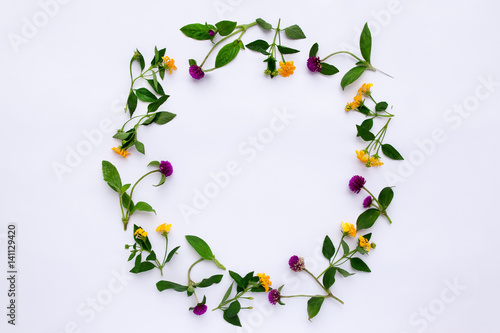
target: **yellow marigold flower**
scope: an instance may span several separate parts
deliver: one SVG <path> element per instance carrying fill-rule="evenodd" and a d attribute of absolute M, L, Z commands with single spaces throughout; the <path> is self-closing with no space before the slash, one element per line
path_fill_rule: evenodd
<path fill-rule="evenodd" d="M 284 63 L 281 60 L 279 64 L 280 66 L 280 68 L 278 70 L 279 74 L 283 76 L 283 77 L 287 77 L 293 74 L 296 68 L 293 63 L 293 61 L 288 61 Z"/>
<path fill-rule="evenodd" d="M 364 150 L 358 151 L 356 149 L 357 158 L 362 162 L 366 164 L 369 160 L 369 158 L 368 156 Z"/>
<path fill-rule="evenodd" d="M 359 244 L 364 250 L 368 252 L 372 247 L 370 243 L 367 239 L 362 236 L 360 236 L 359 239 Z"/>
<path fill-rule="evenodd" d="M 370 158 L 370 165 L 376 167 L 380 166 L 384 164 L 385 163 L 381 162 L 379 158 L 371 157 Z"/>
<path fill-rule="evenodd" d="M 143 238 L 147 237 L 148 234 L 141 228 L 140 228 L 135 231 L 134 236 L 137 238 Z"/>
<path fill-rule="evenodd" d="M 342 227 L 343 231 L 346 235 L 351 235 L 349 236 L 355 237 L 356 235 L 356 230 L 353 224 L 344 222 L 341 222 Z"/>
<path fill-rule="evenodd" d="M 174 63 L 175 63 L 175 60 L 171 58 L 167 57 L 169 56 L 166 56 L 162 57 L 164 65 L 171 75 L 173 70 L 177 70 L 177 68 Z"/>
<path fill-rule="evenodd" d="M 272 284 L 271 280 L 270 282 L 270 277 L 266 275 L 263 273 L 258 273 L 257 276 L 259 277 L 259 281 L 262 286 L 264 287 L 266 292 L 270 291 L 269 290 L 269 286 L 273 285 Z"/>
<path fill-rule="evenodd" d="M 168 234 L 171 228 L 171 224 L 169 224 L 163 223 L 156 228 L 156 232 L 158 232 L 164 235 Z"/>
<path fill-rule="evenodd" d="M 361 95 L 369 96 L 371 92 L 370 93 L 370 88 L 374 85 L 371 83 L 364 83 L 360 89 L 359 87 L 358 94 Z"/>
<path fill-rule="evenodd" d="M 119 148 L 113 147 L 112 150 L 119 155 L 120 155 L 125 158 L 129 155 L 131 154 L 128 151 L 121 148 Z"/>

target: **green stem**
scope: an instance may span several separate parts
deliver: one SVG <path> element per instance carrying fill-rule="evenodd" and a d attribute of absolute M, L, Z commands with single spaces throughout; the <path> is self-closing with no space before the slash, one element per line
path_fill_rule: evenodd
<path fill-rule="evenodd" d="M 129 202 L 127 208 L 127 212 L 126 219 L 127 217 L 127 222 L 131 215 L 130 210 L 130 205 L 132 201 L 133 191 L 134 193 L 135 188 L 139 182 L 147 176 L 151 174 L 156 172 L 160 172 L 159 168 L 158 170 L 154 170 L 147 173 L 140 178 L 136 182 L 132 187 L 129 198 Z"/>
<path fill-rule="evenodd" d="M 346 51 L 338 51 L 331 54 L 320 60 L 320 61 L 324 61 L 328 59 L 330 57 L 334 55 L 343 53 L 351 55 L 353 57 L 359 61 L 366 62 L 362 59 L 361 59 L 354 54 L 350 52 Z"/>
<path fill-rule="evenodd" d="M 200 259 L 196 261 L 192 264 L 188 270 L 188 274 L 187 272 L 188 278 L 188 285 L 192 283 L 194 284 L 194 282 L 190 277 L 191 271 L 195 265 L 205 260 L 206 259 L 201 258 Z"/>
<path fill-rule="evenodd" d="M 289 296 L 284 295 L 280 295 L 280 298 L 286 298 L 303 297 L 318 297 L 323 298 L 332 297 L 329 295 L 287 295 Z"/>

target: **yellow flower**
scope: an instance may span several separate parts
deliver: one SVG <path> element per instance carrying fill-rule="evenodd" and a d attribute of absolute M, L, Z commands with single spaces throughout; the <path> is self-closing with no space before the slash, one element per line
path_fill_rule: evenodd
<path fill-rule="evenodd" d="M 346 235 L 351 235 L 349 236 L 355 237 L 356 235 L 356 230 L 353 224 L 344 222 L 341 222 L 342 227 L 343 231 Z"/>
<path fill-rule="evenodd" d="M 287 77 L 293 74 L 296 68 L 293 63 L 293 61 L 290 61 L 283 63 L 281 60 L 279 64 L 280 66 L 280 68 L 278 70 L 279 74 L 283 76 L 283 77 Z"/>
<path fill-rule="evenodd" d="M 371 157 L 370 158 L 370 165 L 376 167 L 380 166 L 384 164 L 385 163 L 381 162 L 379 158 Z"/>
<path fill-rule="evenodd" d="M 363 99 L 361 95 L 356 95 L 354 98 L 353 102 L 351 104 L 353 109 L 355 109 L 362 105 L 363 101 Z"/>
<path fill-rule="evenodd" d="M 156 228 L 156 232 L 158 232 L 165 236 L 167 235 L 171 228 L 171 224 L 169 224 L 163 223 Z"/>
<path fill-rule="evenodd" d="M 368 154 L 367 156 L 366 153 L 364 150 L 359 151 L 356 150 L 357 158 L 362 162 L 366 164 L 369 160 Z"/>
<path fill-rule="evenodd" d="M 121 148 L 119 148 L 113 147 L 112 150 L 116 153 L 120 155 L 125 158 L 129 155 L 131 154 L 128 151 Z"/>
<path fill-rule="evenodd" d="M 259 277 L 259 281 L 262 286 L 264 287 L 266 292 L 270 291 L 269 290 L 269 286 L 273 285 L 272 284 L 271 280 L 270 282 L 270 277 L 266 275 L 263 273 L 258 273 L 257 276 Z"/>
<path fill-rule="evenodd" d="M 370 93 L 370 88 L 374 85 L 371 83 L 364 83 L 360 89 L 359 87 L 358 94 L 358 95 L 362 95 L 369 96 L 371 92 Z"/>
<path fill-rule="evenodd" d="M 345 107 L 345 110 L 346 112 L 352 110 L 353 108 L 353 107 L 352 103 L 347 103 Z"/>
<path fill-rule="evenodd" d="M 359 246 L 363 248 L 364 250 L 368 252 L 372 247 L 368 240 L 362 236 L 360 236 L 359 239 Z"/>
<path fill-rule="evenodd" d="M 146 238 L 148 234 L 141 228 L 140 228 L 135 231 L 134 236 L 139 239 L 142 238 Z"/>
<path fill-rule="evenodd" d="M 175 60 L 168 57 L 169 56 L 166 56 L 162 57 L 165 68 L 168 70 L 169 74 L 172 74 L 172 71 L 177 69 L 177 68 L 174 63 L 175 63 Z"/>

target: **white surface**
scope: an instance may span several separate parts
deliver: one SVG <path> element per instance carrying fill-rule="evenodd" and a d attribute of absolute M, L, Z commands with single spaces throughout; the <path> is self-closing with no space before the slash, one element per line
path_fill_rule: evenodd
<path fill-rule="evenodd" d="M 343 306 L 329 300 L 312 323 L 307 321 L 306 299 L 288 299 L 286 307 L 272 307 L 262 294 L 252 304 L 256 309 L 241 314 L 245 332 L 365 331 L 390 333 L 495 331 L 500 291 L 498 283 L 496 194 L 498 155 L 495 149 L 500 88 L 498 1 L 367 1 L 363 2 L 299 1 L 146 1 L 70 1 L 59 6 L 51 18 L 16 49 L 9 41 L 9 33 L 22 34 L 23 25 L 43 10 L 37 1 L 1 1 L 2 60 L 0 64 L 3 158 L 0 168 L 2 203 L 0 233 L 4 238 L 8 223 L 18 223 L 18 315 L 16 327 L 6 324 L 7 280 L 0 279 L 1 332 L 131 332 L 139 330 L 155 332 L 237 332 L 215 311 L 198 318 L 187 310 L 195 301 L 173 291 L 157 292 L 154 284 L 161 278 L 156 270 L 132 277 L 123 244 L 132 242 L 131 231 L 122 231 L 117 198 L 102 180 L 101 161 L 106 158 L 117 166 L 124 180 L 132 181 L 147 171 L 148 161 L 166 159 L 174 165 L 174 175 L 160 189 L 148 186 L 156 180 L 148 179 L 137 188 L 137 197 L 150 202 L 159 215 L 134 215 L 130 221 L 146 227 L 157 247 L 163 246 L 153 229 L 162 222 L 173 223 L 169 244 L 182 246 L 163 278 L 183 283 L 188 265 L 197 258 L 184 239 L 184 234 L 195 234 L 205 239 L 225 266 L 242 274 L 253 270 L 271 275 L 274 287 L 285 283 L 287 293 L 318 292 L 315 285 L 290 273 L 286 262 L 293 253 L 304 256 L 313 270 L 319 271 L 321 239 L 328 233 L 338 243 L 340 221 L 354 221 L 361 211 L 361 196 L 353 196 L 345 185 L 354 173 L 367 177 L 367 186 L 375 192 L 388 185 L 396 185 L 394 202 L 390 209 L 393 226 L 380 219 L 373 229 L 373 239 L 378 245 L 366 260 L 373 272 L 336 280 L 335 293 L 347 303 Z M 353 154 L 365 144 L 355 137 L 355 127 L 362 119 L 361 115 L 342 111 L 346 102 L 351 100 L 359 83 L 341 92 L 340 77 L 354 62 L 342 55 L 333 60 L 342 72 L 333 78 L 310 74 L 304 66 L 310 46 L 318 41 L 322 57 L 347 45 L 357 46 L 360 30 L 367 20 L 373 32 L 372 63 L 394 76 L 395 80 L 370 71 L 361 80 L 374 83 L 374 96 L 393 104 L 396 116 L 386 136 L 407 159 L 404 163 L 385 160 L 384 167 L 366 170 Z M 65 164 L 68 152 L 86 144 L 85 132 L 98 129 L 102 121 L 110 121 L 115 129 L 124 121 L 120 112 L 129 86 L 128 61 L 136 47 L 150 60 L 155 46 L 167 48 L 167 54 L 175 59 L 178 70 L 163 83 L 171 97 L 164 106 L 179 116 L 170 124 L 141 129 L 139 134 L 146 147 L 146 157 L 135 152 L 125 161 L 109 149 L 118 144 L 109 131 L 91 145 L 91 151 L 59 179 L 53 169 L 54 162 Z M 302 51 L 289 57 L 298 67 L 293 77 L 269 79 L 263 76 L 263 56 L 251 51 L 242 52 L 234 62 L 196 82 L 187 75 L 187 58 L 203 59 L 209 45 L 186 38 L 179 30 L 184 24 L 225 19 L 246 23 L 261 17 L 274 24 L 280 16 L 284 25 L 299 24 L 309 38 L 284 44 Z M 219 172 L 233 159 L 239 162 L 242 172 L 188 224 L 179 212 L 180 204 L 190 204 L 196 191 L 211 181 L 210 172 Z M 284 110 L 296 116 L 250 163 L 237 147 L 267 127 L 276 110 Z M 221 284 L 206 290 L 210 309 L 218 304 L 231 279 L 226 275 Z M 428 141 L 440 128 L 446 139 L 425 155 L 417 142 Z M 199 278 L 218 273 L 212 265 L 198 266 L 194 273 Z M 256 29 L 245 34 L 244 43 L 269 36 Z M 6 238 L 1 239 L 0 267 L 6 267 Z M 478 100 L 460 115 L 449 109 Z M 464 290 L 449 288 L 450 282 L 465 286 Z M 96 310 L 91 310 L 92 299 L 101 299 Z M 484 80 L 496 82 L 487 91 Z"/>

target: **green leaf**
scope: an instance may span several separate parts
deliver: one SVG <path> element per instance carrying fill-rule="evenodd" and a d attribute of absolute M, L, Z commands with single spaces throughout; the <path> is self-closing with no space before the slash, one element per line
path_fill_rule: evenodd
<path fill-rule="evenodd" d="M 182 292 L 187 291 L 188 287 L 173 282 L 162 280 L 156 283 L 157 288 L 160 292 L 168 289 L 172 289 L 178 292 Z"/>
<path fill-rule="evenodd" d="M 118 171 L 115 166 L 111 163 L 107 161 L 103 160 L 102 163 L 102 169 L 104 181 L 106 181 L 109 186 L 117 193 L 121 193 L 121 191 L 122 185 L 120 176 Z"/>
<path fill-rule="evenodd" d="M 138 268 L 136 267 L 132 268 L 130 271 L 131 273 L 135 273 L 135 274 L 148 271 L 153 269 L 156 267 L 153 263 L 149 262 L 142 262 Z"/>
<path fill-rule="evenodd" d="M 367 116 L 369 115 L 370 111 L 370 109 L 363 104 L 358 107 L 358 111 L 363 114 Z"/>
<path fill-rule="evenodd" d="M 156 187 L 160 186 L 164 184 L 166 180 L 166 176 L 163 174 L 161 174 L 161 178 L 158 184 L 156 185 L 152 185 L 155 187 Z"/>
<path fill-rule="evenodd" d="M 160 166 L 160 162 L 158 161 L 152 161 L 147 165 L 148 167 L 153 166 L 158 167 Z"/>
<path fill-rule="evenodd" d="M 370 63 L 370 59 L 372 44 L 372 40 L 371 33 L 368 27 L 368 23 L 365 23 L 365 24 L 360 37 L 360 47 L 361 53 L 364 59 L 369 63 Z"/>
<path fill-rule="evenodd" d="M 172 249 L 169 253 L 165 261 L 166 262 L 170 262 L 173 257 L 176 254 L 177 250 L 181 247 L 179 246 L 175 247 L 173 250 Z"/>
<path fill-rule="evenodd" d="M 285 31 L 286 36 L 291 39 L 302 39 L 306 38 L 306 37 L 301 28 L 297 25 L 293 25 L 284 29 Z"/>
<path fill-rule="evenodd" d="M 132 269 L 134 269 L 134 273 L 138 273 L 141 265 L 142 259 L 142 253 L 138 253 L 140 254 L 136 257 L 134 268 Z"/>
<path fill-rule="evenodd" d="M 221 301 L 221 303 L 225 302 L 229 297 L 232 291 L 233 286 L 234 282 L 231 283 L 231 284 L 224 295 Z"/>
<path fill-rule="evenodd" d="M 337 267 L 337 271 L 344 277 L 348 277 L 349 276 L 354 275 L 354 273 L 351 273 L 341 268 Z"/>
<path fill-rule="evenodd" d="M 138 152 L 143 153 L 141 154 L 145 154 L 145 148 L 143 143 L 138 141 L 134 141 L 136 142 L 134 144 Z"/>
<path fill-rule="evenodd" d="M 383 154 L 390 158 L 394 160 L 404 160 L 404 159 L 401 155 L 392 145 L 388 144 L 383 144 L 382 146 L 382 150 Z"/>
<path fill-rule="evenodd" d="M 269 52 L 267 52 L 268 47 L 269 49 L 269 45 L 266 41 L 259 39 L 258 39 L 246 45 L 247 48 L 254 51 L 259 52 L 265 55 L 269 55 Z"/>
<path fill-rule="evenodd" d="M 149 79 L 147 79 L 147 81 L 156 93 L 160 95 L 165 95 L 165 93 L 160 83 L 158 82 L 155 88 L 155 82 L 153 80 Z"/>
<path fill-rule="evenodd" d="M 367 119 L 362 122 L 360 126 L 366 129 L 366 130 L 370 130 L 373 126 L 373 118 L 369 118 L 371 119 Z"/>
<path fill-rule="evenodd" d="M 375 109 L 378 112 L 385 111 L 387 109 L 388 105 L 388 103 L 383 101 L 384 102 L 380 102 L 376 104 Z"/>
<path fill-rule="evenodd" d="M 341 245 L 343 250 L 343 254 L 346 255 L 350 252 L 350 250 L 348 244 L 343 240 L 342 239 Z"/>
<path fill-rule="evenodd" d="M 335 279 L 336 269 L 335 267 L 332 267 L 328 268 L 323 277 L 323 284 L 324 286 L 327 290 L 335 283 Z"/>
<path fill-rule="evenodd" d="M 308 319 L 310 320 L 318 314 L 320 310 L 323 303 L 324 299 L 323 297 L 313 297 L 308 300 L 307 305 Z"/>
<path fill-rule="evenodd" d="M 132 213 L 136 211 L 154 212 L 156 215 L 156 211 L 147 203 L 141 201 L 136 203 L 132 211 Z"/>
<path fill-rule="evenodd" d="M 333 243 L 329 237 L 330 236 L 326 235 L 324 240 L 322 250 L 322 252 L 326 259 L 330 260 L 333 256 L 335 252 L 335 249 Z"/>
<path fill-rule="evenodd" d="M 377 209 L 373 208 L 365 210 L 362 214 L 360 214 L 356 222 L 357 230 L 367 229 L 373 226 L 373 225 L 380 215 L 380 211 Z"/>
<path fill-rule="evenodd" d="M 229 306 L 225 311 L 225 315 L 229 318 L 235 317 L 239 312 L 241 308 L 239 301 L 235 300 L 237 301 L 232 302 Z"/>
<path fill-rule="evenodd" d="M 196 40 L 207 40 L 211 39 L 211 37 L 209 33 L 210 29 L 207 25 L 202 24 L 198 23 L 193 23 L 195 24 L 189 24 L 185 26 L 180 29 L 186 36 L 192 38 Z"/>
<path fill-rule="evenodd" d="M 226 65 L 230 62 L 238 55 L 240 48 L 239 44 L 237 40 L 234 41 L 226 45 L 220 49 L 216 57 L 215 63 L 215 67 L 218 68 L 222 67 Z"/>
<path fill-rule="evenodd" d="M 207 243 L 199 237 L 191 235 L 186 235 L 185 237 L 188 242 L 203 259 L 212 261 L 215 257 L 212 252 L 212 251 Z"/>
<path fill-rule="evenodd" d="M 218 33 L 222 36 L 226 36 L 232 33 L 236 27 L 237 23 L 232 21 L 223 20 L 215 24 L 216 28 L 217 26 Z"/>
<path fill-rule="evenodd" d="M 156 255 L 154 251 L 151 251 L 149 255 L 146 258 L 147 261 L 151 261 L 156 259 Z"/>
<path fill-rule="evenodd" d="M 192 59 L 190 59 L 188 60 L 189 66 L 196 65 L 197 65 L 197 64 L 196 60 Z"/>
<path fill-rule="evenodd" d="M 148 105 L 148 113 L 153 112 L 154 112 L 171 96 L 167 95 L 163 95 L 165 96 L 162 96 L 158 99 Z"/>
<path fill-rule="evenodd" d="M 350 259 L 351 267 L 356 270 L 366 272 L 371 272 L 370 268 L 368 266 L 362 259 L 355 257 Z"/>
<path fill-rule="evenodd" d="M 361 137 L 364 141 L 371 141 L 375 139 L 375 135 L 367 129 L 365 127 L 358 125 L 356 125 L 357 131 L 357 137 Z"/>
<path fill-rule="evenodd" d="M 324 75 L 333 75 L 339 72 L 339 70 L 334 66 L 327 63 L 321 63 L 321 66 L 320 73 Z"/>
<path fill-rule="evenodd" d="M 154 122 L 159 125 L 163 125 L 169 122 L 175 118 L 176 116 L 177 115 L 166 111 L 162 111 L 157 113 L 154 119 Z"/>
<path fill-rule="evenodd" d="M 245 289 L 247 285 L 244 281 L 242 277 L 237 273 L 233 271 L 229 271 L 229 273 L 231 277 L 236 283 L 238 286 L 244 289 Z"/>
<path fill-rule="evenodd" d="M 237 315 L 232 317 L 227 317 L 227 311 L 224 311 L 223 314 L 223 319 L 229 323 L 235 326 L 241 327 L 241 323 L 238 316 Z"/>
<path fill-rule="evenodd" d="M 201 282 L 197 284 L 197 287 L 202 288 L 208 287 L 214 284 L 217 284 L 222 280 L 223 276 L 224 275 L 214 275 L 210 277 L 202 280 Z"/>
<path fill-rule="evenodd" d="M 300 52 L 301 51 L 291 48 L 280 45 L 277 45 L 278 49 L 281 54 L 292 54 Z"/>
<path fill-rule="evenodd" d="M 384 211 L 389 206 L 393 199 L 394 195 L 394 193 L 391 187 L 385 187 L 380 193 L 378 199 L 379 203 L 383 206 L 381 207 Z"/>
<path fill-rule="evenodd" d="M 165 75 L 165 71 L 166 71 L 164 67 L 160 67 L 158 71 L 159 74 L 162 80 L 163 80 Z"/>
<path fill-rule="evenodd" d="M 120 130 L 118 130 L 116 134 L 112 137 L 121 140 L 125 140 L 130 137 L 131 134 L 132 136 L 132 133 L 128 132 L 124 132 Z"/>
<path fill-rule="evenodd" d="M 132 211 L 134 207 L 134 204 L 130 199 L 129 195 L 127 193 L 123 193 L 121 197 L 122 199 L 122 203 L 123 207 Z"/>
<path fill-rule="evenodd" d="M 316 44 L 313 44 L 309 52 L 309 57 L 316 57 L 317 55 L 318 49 L 319 51 L 319 47 L 318 43 L 314 43 Z"/>
<path fill-rule="evenodd" d="M 259 26 L 265 30 L 271 30 L 273 26 L 264 20 L 260 18 L 258 18 L 257 17 L 256 22 Z"/>
<path fill-rule="evenodd" d="M 350 85 L 351 84 L 357 80 L 363 73 L 366 69 L 366 67 L 364 66 L 357 66 L 355 67 L 354 67 L 345 74 L 341 81 L 341 86 L 343 91 L 344 90 L 346 86 Z"/>
<path fill-rule="evenodd" d="M 144 88 L 140 88 L 136 90 L 136 92 L 138 99 L 144 102 L 153 102 L 157 100 L 157 97 L 151 92 L 148 89 Z"/>
<path fill-rule="evenodd" d="M 131 253 L 127 261 L 130 261 L 134 258 L 138 251 L 136 250 L 132 251 L 131 252 Z"/>
<path fill-rule="evenodd" d="M 127 100 L 127 106 L 129 110 L 130 114 L 130 116 L 132 116 L 137 106 L 137 97 L 134 92 L 135 91 L 131 90 Z"/>

